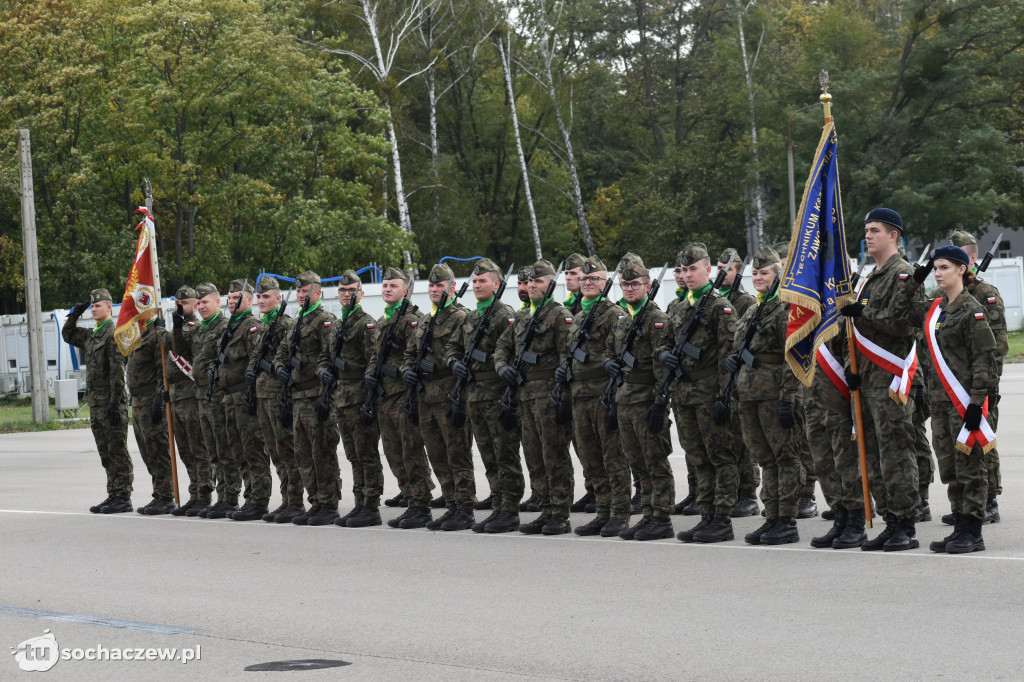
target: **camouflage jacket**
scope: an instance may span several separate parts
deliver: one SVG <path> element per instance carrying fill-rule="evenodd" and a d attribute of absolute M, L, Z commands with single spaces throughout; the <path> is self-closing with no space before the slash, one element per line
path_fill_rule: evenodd
<path fill-rule="evenodd" d="M 344 319 L 336 323 L 328 345 L 323 349 L 318 362 L 318 368 L 329 368 L 339 340 L 343 345 L 340 351 L 340 358 L 343 362 L 344 370 L 335 369 L 337 382 L 333 398 L 335 406 L 342 407 L 362 404 L 366 396 L 364 377 L 375 347 L 377 335 L 376 321 L 358 304 L 349 317 L 345 318 L 346 310 L 342 313 Z"/>
<path fill-rule="evenodd" d="M 372 371 L 375 367 L 378 360 L 378 355 L 383 352 L 381 346 L 387 334 L 387 329 L 393 325 L 397 325 L 391 342 L 391 346 L 386 352 L 385 361 L 379 381 L 379 388 L 385 396 L 403 393 L 406 388 L 399 370 L 403 360 L 403 354 L 408 342 L 420 323 L 421 315 L 418 307 L 411 304 L 402 318 L 397 319 L 397 309 L 394 316 L 389 321 L 384 314 L 378 319 L 376 324 L 377 336 L 368 363 L 368 371 Z"/>
<path fill-rule="evenodd" d="M 442 310 L 430 315 L 425 315 L 421 322 L 407 339 L 404 354 L 400 368 L 400 374 L 412 369 L 420 347 L 424 331 L 430 326 L 432 333 L 432 337 L 422 360 L 433 364 L 432 372 L 420 371 L 420 399 L 430 403 L 443 404 L 448 394 L 454 386 L 455 378 L 451 372 L 445 358 L 448 345 L 461 327 L 465 320 L 467 311 L 456 300 Z M 435 322 L 430 325 L 432 318 Z"/>
<path fill-rule="evenodd" d="M 854 324 L 859 332 L 874 343 L 900 358 L 906 357 L 915 341 L 915 330 L 907 322 L 906 318 L 896 313 L 890 303 L 897 286 L 901 282 L 911 278 L 914 268 L 897 255 L 893 255 L 886 263 L 869 274 L 859 296 L 859 301 L 866 306 L 859 317 L 854 319 Z M 871 362 L 861 351 L 858 355 L 858 372 L 865 388 L 888 388 L 893 378 L 892 374 Z"/>
<path fill-rule="evenodd" d="M 608 351 L 606 345 L 614 327 L 615 327 L 623 310 L 612 301 L 605 299 L 597 303 L 591 313 L 594 317 L 588 337 L 581 345 L 581 349 L 586 355 L 586 362 L 580 362 L 577 358 L 572 361 L 572 381 L 569 385 L 573 397 L 596 397 L 602 394 L 609 379 L 602 366 Z M 571 327 L 569 346 L 575 340 L 584 318 L 582 314 L 576 317 Z"/>
<path fill-rule="evenodd" d="M 741 401 L 777 400 L 795 402 L 799 393 L 800 381 L 787 365 L 784 357 L 789 305 L 777 297 L 765 303 L 758 331 L 753 335 L 749 349 L 757 360 L 757 367 L 750 367 L 745 362 L 741 365 L 737 381 L 737 397 Z M 732 353 L 738 352 L 743 342 L 746 331 L 758 307 L 751 307 L 735 324 Z"/>
<path fill-rule="evenodd" d="M 291 341 L 295 331 L 294 326 L 278 349 L 274 364 L 275 368 L 284 367 L 291 370 L 292 388 L 291 395 L 293 399 L 318 397 L 321 390 L 321 382 L 316 373 L 321 352 L 329 346 L 332 325 L 337 318 L 323 307 L 321 300 L 304 314 L 300 313 L 293 323 L 299 326 L 298 347 L 295 357 L 299 360 L 299 369 L 293 369 L 289 363 L 291 355 Z"/>
<path fill-rule="evenodd" d="M 751 306 L 756 305 L 756 297 L 742 288 L 742 284 L 739 280 L 739 275 L 737 275 L 737 279 L 732 287 L 719 290 L 719 293 L 725 297 L 733 307 L 734 313 L 737 317 L 742 317 Z"/>
<path fill-rule="evenodd" d="M 651 306 L 644 314 L 641 328 L 631 351 L 636 359 L 633 367 L 624 366 L 622 370 L 626 377 L 616 393 L 616 401 L 620 404 L 632 404 L 653 401 L 653 390 L 664 371 L 660 365 L 656 366 L 653 360 L 654 351 L 661 341 L 668 317 L 653 300 L 648 299 L 644 306 Z M 620 308 L 618 312 L 619 317 L 606 340 L 605 360 L 614 359 L 622 349 L 625 337 L 633 319 L 629 311 Z"/>
<path fill-rule="evenodd" d="M 500 396 L 503 386 L 495 371 L 493 355 L 502 334 L 514 325 L 516 315 L 512 307 L 498 300 L 494 304 L 495 308 L 477 349 L 488 357 L 484 361 L 470 360 L 472 381 L 465 386 L 463 397 L 466 402 L 476 402 L 484 400 L 495 400 Z M 483 316 L 476 308 L 468 310 L 459 329 L 453 334 L 445 355 L 446 366 L 457 360 L 461 361 Z"/>
<path fill-rule="evenodd" d="M 236 314 L 232 326 L 232 332 L 224 351 L 224 356 L 219 371 L 219 386 L 227 395 L 246 390 L 246 385 L 245 373 L 257 351 L 259 346 L 259 340 L 264 330 L 264 324 L 256 318 L 251 308 Z"/>
<path fill-rule="evenodd" d="M 850 413 L 850 403 L 819 365 L 815 371 L 811 386 L 804 393 L 807 400 L 807 405 L 818 407 L 832 411 Z M 839 326 L 839 333 L 823 345 L 834 357 L 840 366 L 846 366 L 849 353 L 845 322 L 841 320 Z"/>
<path fill-rule="evenodd" d="M 185 324 L 189 330 L 186 334 L 185 327 L 173 330 L 173 335 L 175 351 L 191 359 L 193 366 L 193 374 L 199 395 L 203 395 L 209 382 L 208 375 L 213 365 L 219 350 L 221 337 L 228 323 L 227 317 L 221 310 L 210 320 L 202 320 L 194 325 Z"/>
<path fill-rule="evenodd" d="M 519 387 L 517 395 L 519 400 L 546 398 L 550 390 L 555 370 L 561 362 L 570 342 L 570 332 L 573 319 L 569 310 L 564 306 L 550 299 L 531 315 L 531 307 L 526 307 L 519 313 L 510 329 L 500 337 L 494 355 L 496 370 L 513 362 L 519 349 L 520 342 L 533 316 L 537 318 L 536 328 L 527 350 L 537 355 L 537 363 L 524 363 L 520 370 L 525 380 Z"/>
<path fill-rule="evenodd" d="M 117 321 L 112 318 L 93 329 L 77 327 L 77 321 L 69 318 L 62 327 L 62 337 L 67 343 L 84 349 L 86 353 L 87 382 L 85 396 L 85 401 L 91 408 L 105 406 L 111 403 L 122 405 L 126 402 L 125 383 L 125 358 L 120 351 L 113 336 Z"/>
<path fill-rule="evenodd" d="M 700 350 L 700 358 L 696 360 L 683 353 L 680 358 L 680 369 L 683 373 L 673 384 L 673 400 L 681 405 L 696 405 L 713 401 L 718 387 L 722 383 L 723 364 L 732 343 L 733 335 L 729 325 L 739 318 L 726 298 L 712 290 L 704 315 L 704 321 L 698 324 L 689 341 Z M 665 330 L 655 351 L 655 358 L 664 350 L 672 351 L 680 339 L 684 327 L 694 311 L 694 304 L 685 296 L 675 300 L 668 306 Z"/>
<path fill-rule="evenodd" d="M 175 350 L 174 332 L 165 328 L 156 328 L 157 339 L 167 350 L 165 369 L 168 382 L 168 389 L 172 403 L 187 399 L 195 399 L 197 395 L 194 380 L 184 373 L 172 357 L 172 353 L 181 356 L 181 361 L 186 361 L 191 363 L 191 359 Z M 185 320 L 184 324 L 183 335 L 187 336 L 200 326 L 198 317 L 194 315 Z"/>
<path fill-rule="evenodd" d="M 270 365 L 270 369 L 258 372 L 255 393 L 257 399 L 271 399 L 279 396 L 282 384 L 274 369 L 275 360 L 278 350 L 289 342 L 294 320 L 286 314 L 282 315 L 273 325 L 276 309 L 271 313 L 262 315 L 260 319 L 262 326 L 257 332 L 256 349 L 250 358 L 247 370 L 256 371 L 259 350 L 266 334 L 273 333 L 264 360 Z"/>
<path fill-rule="evenodd" d="M 163 371 L 161 355 L 161 349 L 156 329 L 150 320 L 141 335 L 139 344 L 128 357 L 126 367 L 126 376 L 127 386 L 131 396 L 133 407 L 147 406 L 156 402 L 158 396 L 163 389 Z"/>
<path fill-rule="evenodd" d="M 985 308 L 988 322 L 994 336 L 996 343 L 995 353 L 997 366 L 997 372 L 1001 377 L 1004 359 L 1008 351 L 1008 335 L 1004 303 L 996 287 L 991 283 L 977 277 L 967 291 Z"/>

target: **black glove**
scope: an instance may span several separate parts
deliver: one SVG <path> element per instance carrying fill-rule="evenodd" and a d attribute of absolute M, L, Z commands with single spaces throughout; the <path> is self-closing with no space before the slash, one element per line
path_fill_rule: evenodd
<path fill-rule="evenodd" d="M 368 391 L 372 392 L 376 390 L 378 386 L 378 378 L 371 372 L 366 372 L 364 375 L 364 385 Z"/>
<path fill-rule="evenodd" d="M 967 406 L 964 417 L 964 426 L 970 431 L 979 430 L 982 417 L 982 406 L 971 404 Z"/>
<path fill-rule="evenodd" d="M 162 328 L 166 328 L 166 322 L 164 318 L 160 313 L 154 319 L 153 324 L 155 327 Z"/>
<path fill-rule="evenodd" d="M 926 404 L 927 397 L 925 385 L 923 383 L 916 388 L 915 397 L 915 410 L 922 410 Z"/>
<path fill-rule="evenodd" d="M 326 422 L 330 415 L 330 408 L 319 396 L 315 404 L 315 409 L 317 416 L 319 422 Z"/>
<path fill-rule="evenodd" d="M 170 402 L 170 396 L 169 391 L 165 390 L 161 390 L 160 394 L 161 396 L 162 401 L 166 404 L 166 403 Z"/>
<path fill-rule="evenodd" d="M 257 373 L 254 369 L 250 369 L 245 372 L 246 385 L 254 385 L 259 377 Z"/>
<path fill-rule="evenodd" d="M 453 374 L 459 379 L 465 382 L 469 381 L 470 375 L 470 369 L 466 364 L 460 360 L 456 360 L 451 363 L 450 368 Z"/>
<path fill-rule="evenodd" d="M 729 405 L 721 400 L 715 400 L 713 407 L 713 420 L 716 425 L 720 426 L 724 426 L 729 424 L 731 420 L 730 408 Z"/>
<path fill-rule="evenodd" d="M 614 379 L 621 375 L 622 371 L 621 365 L 614 359 L 605 360 L 603 367 L 605 372 L 610 378 Z"/>
<path fill-rule="evenodd" d="M 573 375 L 572 370 L 562 365 L 555 369 L 554 376 L 556 382 L 563 384 L 569 384 L 573 379 Z"/>
<path fill-rule="evenodd" d="M 850 368 L 844 368 L 844 372 L 847 384 L 851 391 L 855 391 L 861 389 L 862 382 L 859 374 L 853 373 Z"/>
<path fill-rule="evenodd" d="M 678 368 L 680 364 L 679 358 L 670 350 L 664 350 L 659 353 L 658 360 L 667 370 L 674 370 Z"/>
<path fill-rule="evenodd" d="M 520 377 L 518 371 L 510 365 L 504 365 L 497 370 L 500 378 L 508 385 L 512 387 L 518 386 Z"/>
<path fill-rule="evenodd" d="M 726 358 L 724 363 L 724 367 L 727 373 L 731 375 L 736 373 L 740 366 L 741 361 L 738 355 L 731 355 Z"/>
<path fill-rule="evenodd" d="M 796 422 L 795 413 L 795 404 L 791 401 L 779 401 L 777 408 L 777 412 L 780 426 L 787 429 L 791 429 L 795 427 Z"/>
<path fill-rule="evenodd" d="M 180 303 L 176 305 L 176 309 L 172 316 L 173 320 L 173 329 L 181 329 L 184 325 L 185 319 L 184 314 L 183 307 Z"/>
<path fill-rule="evenodd" d="M 160 423 L 163 417 L 164 409 L 163 405 L 160 401 L 151 405 L 150 410 L 150 415 L 151 423 L 155 425 Z"/>
<path fill-rule="evenodd" d="M 81 302 L 74 305 L 71 310 L 68 317 L 74 319 L 78 319 L 91 304 L 88 302 Z"/>
<path fill-rule="evenodd" d="M 109 403 L 106 411 L 108 420 L 111 426 L 117 427 L 121 425 L 122 421 L 122 417 L 120 407 L 117 403 Z"/>
<path fill-rule="evenodd" d="M 291 373 L 286 367 L 282 366 L 278 366 L 276 370 L 276 375 L 279 380 L 283 383 L 288 384 L 291 380 Z"/>
<path fill-rule="evenodd" d="M 860 317 L 865 307 L 861 302 L 854 302 L 846 305 L 839 309 L 839 313 L 847 317 Z"/>
<path fill-rule="evenodd" d="M 327 386 L 329 389 L 334 387 L 336 384 L 336 379 L 329 369 L 325 367 L 318 370 L 317 373 L 318 377 L 323 385 Z"/>
<path fill-rule="evenodd" d="M 410 369 L 403 372 L 402 377 L 403 382 L 410 388 L 417 386 L 419 382 L 419 377 L 418 373 Z"/>
<path fill-rule="evenodd" d="M 934 269 L 934 260 L 930 258 L 926 263 L 917 267 L 914 272 L 913 276 L 914 280 L 921 284 L 923 284 L 932 270 Z"/>
<path fill-rule="evenodd" d="M 213 384 L 217 384 L 217 378 L 215 370 L 212 366 L 208 371 L 208 383 Z"/>

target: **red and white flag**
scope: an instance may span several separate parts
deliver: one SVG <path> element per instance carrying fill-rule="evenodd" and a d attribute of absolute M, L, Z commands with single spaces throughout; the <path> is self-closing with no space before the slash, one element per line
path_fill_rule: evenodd
<path fill-rule="evenodd" d="M 143 219 L 135 228 L 139 233 L 134 260 L 129 275 L 120 310 L 114 335 L 119 348 L 126 357 L 139 345 L 146 322 L 157 315 L 159 311 L 155 285 L 155 276 L 150 249 L 154 247 L 155 225 L 146 208 L 141 206 L 135 213 L 143 213 Z"/>

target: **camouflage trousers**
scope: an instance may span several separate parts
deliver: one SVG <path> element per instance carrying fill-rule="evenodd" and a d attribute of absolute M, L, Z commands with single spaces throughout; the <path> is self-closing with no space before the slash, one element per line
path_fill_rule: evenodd
<path fill-rule="evenodd" d="M 215 481 L 218 500 L 225 501 L 229 499 L 237 501 L 241 488 L 241 480 L 232 476 L 231 471 L 237 470 L 237 466 L 233 464 L 234 458 L 227 444 L 227 429 L 225 411 L 221 401 L 223 394 L 215 391 L 212 401 L 207 401 L 200 390 L 199 404 L 202 434 L 211 462 L 211 471 Z"/>
<path fill-rule="evenodd" d="M 989 497 L 988 492 L 989 473 L 982 448 L 976 444 L 968 456 L 956 449 L 955 442 L 964 420 L 950 403 L 940 406 L 933 404 L 932 423 L 933 444 L 937 457 L 940 480 L 947 485 L 947 493 L 952 511 L 971 516 L 982 521 L 986 516 L 986 503 Z"/>
<path fill-rule="evenodd" d="M 523 497 L 525 484 L 519 451 L 520 433 L 511 433 L 505 430 L 495 417 L 494 410 L 495 400 L 490 400 L 467 402 L 467 411 L 472 432 L 484 463 L 490 488 L 492 503 L 492 510 L 518 513 L 520 503 Z"/>
<path fill-rule="evenodd" d="M 301 479 L 311 505 L 318 505 L 325 509 L 337 509 L 340 498 L 341 480 L 337 449 L 340 439 L 336 417 L 333 412 L 326 421 L 321 422 L 316 414 L 315 405 L 318 395 L 307 397 L 297 397 L 293 399 L 294 452 Z"/>
<path fill-rule="evenodd" d="M 133 464 L 127 448 L 127 432 L 128 416 L 126 407 L 121 406 L 121 426 L 111 426 L 106 417 L 106 410 L 99 406 L 90 406 L 90 425 L 96 444 L 101 463 L 106 473 L 106 491 L 109 496 L 130 499 L 133 489 Z"/>
<path fill-rule="evenodd" d="M 575 442 L 585 478 L 592 484 L 596 502 L 597 517 L 628 520 L 631 512 L 631 474 L 628 462 L 620 446 L 618 431 L 609 430 L 607 422 L 607 409 L 602 405 L 600 396 L 574 396 L 573 401 L 573 423 Z"/>
<path fill-rule="evenodd" d="M 574 475 L 569 453 L 570 432 L 567 425 L 559 425 L 549 399 L 546 395 L 538 398 L 520 401 L 519 407 L 522 423 L 522 439 L 527 465 L 531 472 L 531 485 L 533 485 L 534 471 L 541 479 L 544 491 L 540 504 L 544 513 L 569 518 L 574 484 Z"/>
<path fill-rule="evenodd" d="M 429 507 L 433 485 L 420 431 L 415 424 L 411 424 L 400 408 L 404 394 L 397 393 L 392 395 L 381 397 L 378 406 L 377 416 L 383 449 L 390 468 L 398 483 L 400 491 L 407 499 L 410 506 Z"/>
<path fill-rule="evenodd" d="M 738 463 L 734 453 L 727 445 L 730 435 L 727 427 L 715 425 L 712 414 L 713 401 L 692 405 L 680 404 L 673 400 L 674 410 L 680 441 L 685 453 L 688 470 L 695 474 L 697 486 L 697 498 L 702 514 L 730 515 L 737 501 L 739 486 Z"/>
<path fill-rule="evenodd" d="M 788 430 L 780 425 L 778 415 L 778 400 L 767 399 L 759 401 L 743 401 L 738 404 L 743 435 L 747 447 L 761 466 L 762 474 L 761 496 L 767 518 L 784 517 L 796 517 L 798 509 L 798 500 L 804 488 L 805 472 L 800 458 L 798 442 L 803 436 L 796 427 Z"/>
<path fill-rule="evenodd" d="M 912 415 L 912 419 L 914 438 L 914 451 L 918 468 L 918 489 L 923 504 L 927 502 L 929 495 L 929 487 L 934 479 L 935 466 L 930 443 L 927 436 L 926 423 L 930 416 L 930 411 L 927 400 L 918 403 L 915 399 L 915 405 Z"/>
<path fill-rule="evenodd" d="M 352 488 L 354 504 L 377 509 L 380 505 L 380 500 L 383 490 L 383 468 L 378 443 L 380 436 L 377 421 L 365 426 L 359 419 L 361 404 L 345 406 L 339 406 L 335 410 L 345 455 L 351 466 L 353 483 Z"/>
<path fill-rule="evenodd" d="M 207 503 L 210 501 L 214 484 L 211 463 L 202 434 L 201 420 L 198 402 L 195 398 L 188 398 L 172 402 L 174 436 L 178 454 L 185 467 L 189 480 L 188 490 L 189 498 Z"/>
<path fill-rule="evenodd" d="M 805 439 L 811 455 L 813 467 L 827 505 L 833 510 L 842 503 L 843 491 L 843 484 L 835 465 L 836 453 L 831 430 L 827 422 L 831 410 L 815 400 L 807 400 L 803 405 Z M 850 432 L 845 437 L 850 441 Z"/>
<path fill-rule="evenodd" d="M 761 484 L 760 468 L 754 460 L 743 437 L 739 411 L 734 402 L 730 415 L 731 427 L 727 442 L 736 458 L 739 481 L 739 493 L 755 493 Z"/>
<path fill-rule="evenodd" d="M 652 434 L 647 427 L 646 414 L 651 402 L 618 405 L 618 429 L 620 446 L 626 457 L 634 474 L 638 477 L 643 514 L 668 519 L 673 510 L 675 502 L 675 482 L 669 459 L 671 452 L 670 432 L 667 428 L 656 434 Z"/>
<path fill-rule="evenodd" d="M 1000 463 L 998 452 L 998 448 L 993 448 L 987 453 L 985 453 L 985 462 L 988 475 L 988 499 L 994 499 L 1002 493 Z M 994 405 L 990 403 L 989 415 L 987 419 L 994 433 L 996 432 L 998 419 L 998 404 Z"/>
<path fill-rule="evenodd" d="M 150 417 L 151 400 L 140 401 L 133 398 L 132 425 L 141 456 L 151 477 L 153 489 L 152 498 L 163 500 L 174 500 L 174 495 L 168 437 L 167 424 L 164 411 L 158 424 L 153 424 Z"/>
<path fill-rule="evenodd" d="M 265 443 L 278 476 L 282 504 L 289 506 L 303 506 L 303 486 L 294 451 L 294 432 L 291 424 L 287 425 L 282 424 L 280 416 L 280 405 L 278 398 L 257 398 L 258 419 Z"/>
<path fill-rule="evenodd" d="M 438 479 L 447 507 L 455 506 L 471 509 L 477 500 L 476 496 L 475 481 L 470 432 L 468 426 L 457 428 L 450 423 L 446 414 L 448 403 L 444 401 L 427 403 L 426 401 L 419 401 L 419 429 L 427 454 L 430 465 Z"/>
<path fill-rule="evenodd" d="M 273 488 L 273 482 L 270 470 L 270 459 L 258 416 L 250 414 L 248 406 L 244 402 L 244 390 L 226 395 L 225 402 L 226 423 L 228 428 L 228 441 L 232 448 L 240 475 L 245 484 L 244 500 L 260 507 L 267 507 Z"/>
<path fill-rule="evenodd" d="M 796 425 L 798 454 L 805 473 L 802 495 L 814 497 L 815 491 L 815 484 L 818 480 L 809 443 L 803 436 L 806 432 L 806 422 L 804 408 L 805 401 L 801 399 L 796 402 Z"/>
<path fill-rule="evenodd" d="M 891 513 L 898 519 L 911 518 L 921 503 L 916 455 L 913 445 L 914 431 L 912 422 L 913 400 L 902 406 L 891 399 L 888 386 L 865 388 L 861 391 L 865 446 L 867 457 L 870 487 L 879 514 Z"/>

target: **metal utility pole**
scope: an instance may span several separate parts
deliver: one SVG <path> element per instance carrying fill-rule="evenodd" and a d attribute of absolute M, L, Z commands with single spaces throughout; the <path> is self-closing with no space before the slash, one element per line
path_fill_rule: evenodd
<path fill-rule="evenodd" d="M 787 154 L 789 197 L 790 227 L 792 231 L 796 218 L 796 213 L 797 209 L 795 197 L 794 163 L 793 158 L 793 142 L 792 129 L 796 114 L 801 112 L 822 105 L 818 102 L 798 109 L 791 113 L 788 120 L 787 137 Z"/>
<path fill-rule="evenodd" d="M 31 395 L 33 418 L 36 423 L 48 423 L 50 419 L 47 386 L 47 371 L 44 348 L 37 241 L 35 220 L 30 131 L 21 128 L 18 132 L 20 161 L 20 177 L 22 208 L 23 248 L 30 369 L 32 382 Z"/>

